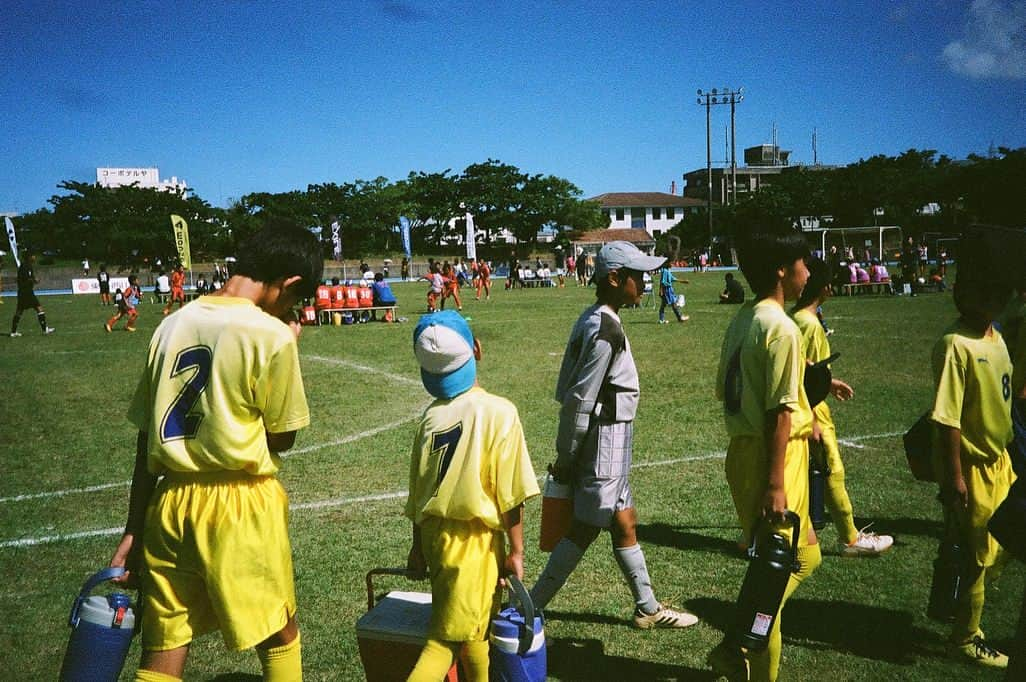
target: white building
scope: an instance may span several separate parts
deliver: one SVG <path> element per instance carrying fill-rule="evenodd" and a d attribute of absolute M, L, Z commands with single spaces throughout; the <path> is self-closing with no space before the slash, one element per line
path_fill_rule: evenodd
<path fill-rule="evenodd" d="M 178 193 L 184 195 L 187 189 L 186 182 L 174 176 L 167 180 L 159 180 L 159 169 L 155 167 L 147 168 L 121 168 L 99 167 L 96 170 L 96 183 L 102 187 L 112 188 L 130 185 L 136 183 L 139 188 L 149 188 Z"/>
<path fill-rule="evenodd" d="M 600 210 L 610 218 L 609 229 L 641 229 L 647 231 L 650 236 L 655 237 L 667 232 L 687 215 L 697 211 L 706 205 L 701 200 L 660 192 L 629 192 L 627 193 L 606 193 L 587 199 L 600 205 Z"/>

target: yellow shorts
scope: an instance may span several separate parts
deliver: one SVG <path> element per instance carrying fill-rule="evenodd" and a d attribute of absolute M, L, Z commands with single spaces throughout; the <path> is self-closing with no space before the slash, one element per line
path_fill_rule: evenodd
<path fill-rule="evenodd" d="M 499 597 L 497 587 L 500 566 L 504 552 L 504 533 L 490 528 L 479 521 L 459 521 L 430 516 L 425 518 L 420 525 L 422 546 L 431 577 L 432 593 L 432 611 L 428 631 L 428 638 L 454 642 L 483 640 L 487 635 L 491 619 L 498 612 Z"/>
<path fill-rule="evenodd" d="M 1008 454 L 1006 450 L 999 458 L 991 462 L 985 462 L 976 458 L 962 457 L 962 472 L 967 486 L 969 502 L 967 509 L 958 511 L 958 527 L 962 529 L 975 556 L 976 563 L 984 568 L 995 564 L 1002 550 L 995 538 L 989 533 L 987 525 L 992 515 L 1007 496 L 1010 488 L 1016 479 Z"/>
<path fill-rule="evenodd" d="M 167 476 L 160 484 L 148 509 L 143 541 L 145 570 L 142 577 L 142 645 L 145 650 L 168 650 L 188 644 L 197 636 L 219 628 L 227 646 L 237 650 L 249 649 L 282 629 L 296 608 L 293 568 L 288 533 L 288 503 L 286 493 L 276 478 L 224 473 Z"/>
<path fill-rule="evenodd" d="M 740 524 L 746 537 L 749 541 L 761 517 L 761 507 L 766 491 L 769 473 L 767 447 L 764 439 L 756 436 L 736 436 L 730 439 L 725 462 L 726 476 Z M 785 490 L 788 508 L 801 518 L 801 531 L 797 546 L 805 546 L 809 544 L 808 532 L 811 528 L 809 517 L 808 480 L 808 441 L 804 437 L 788 440 L 785 461 Z M 779 530 L 791 542 L 791 530 L 782 526 Z"/>

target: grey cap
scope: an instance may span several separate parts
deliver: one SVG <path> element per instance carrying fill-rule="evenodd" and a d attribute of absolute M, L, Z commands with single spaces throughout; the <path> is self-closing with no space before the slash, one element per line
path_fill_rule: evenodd
<path fill-rule="evenodd" d="M 663 257 L 649 256 L 644 253 L 633 244 L 625 241 L 613 241 L 603 245 L 595 259 L 594 270 L 594 279 L 605 277 L 611 270 L 629 269 L 644 272 L 652 271 L 661 267 L 667 259 Z"/>

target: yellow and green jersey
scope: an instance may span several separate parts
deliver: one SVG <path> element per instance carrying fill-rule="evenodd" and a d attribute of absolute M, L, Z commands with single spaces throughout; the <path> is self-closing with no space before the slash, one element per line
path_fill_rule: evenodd
<path fill-rule="evenodd" d="M 301 376 L 295 335 L 287 326 L 246 299 L 221 296 L 202 297 L 163 321 L 150 341 L 147 365 L 141 376 L 129 412 L 130 421 L 149 436 L 148 467 L 151 473 L 184 472 L 245 471 L 254 475 L 273 475 L 280 466 L 280 459 L 269 451 L 265 434 L 292 432 L 309 424 L 309 413 Z"/>
<path fill-rule="evenodd" d="M 503 530 L 502 514 L 541 492 L 530 460 L 517 408 L 509 401 L 476 387 L 450 400 L 437 400 L 426 409 L 412 447 L 408 497 L 405 515 L 419 525 L 426 515 L 462 521 L 479 520 L 494 530 Z"/>
<path fill-rule="evenodd" d="M 992 462 L 1001 456 L 1012 437 L 1012 425 L 1010 412 L 1012 393 L 1012 366 L 1001 334 L 992 328 L 985 333 L 975 332 L 956 321 L 934 346 L 932 360 L 936 392 L 931 418 L 935 423 L 959 429 L 961 433 L 961 453 L 964 458 Z"/>
<path fill-rule="evenodd" d="M 729 436 L 752 436 L 765 437 L 767 413 L 783 405 L 791 411 L 791 438 L 802 438 L 811 434 L 812 414 L 803 386 L 805 363 L 799 330 L 780 304 L 769 298 L 743 306 L 729 326 L 722 346 L 716 386 L 717 398 L 724 402 L 725 425 Z"/>
<path fill-rule="evenodd" d="M 816 363 L 826 359 L 831 355 L 831 349 L 824 328 L 815 313 L 803 308 L 792 315 L 801 335 L 801 347 L 804 358 L 809 362 Z M 832 417 L 828 403 L 824 400 L 812 408 L 817 421 L 822 425 L 833 426 Z"/>

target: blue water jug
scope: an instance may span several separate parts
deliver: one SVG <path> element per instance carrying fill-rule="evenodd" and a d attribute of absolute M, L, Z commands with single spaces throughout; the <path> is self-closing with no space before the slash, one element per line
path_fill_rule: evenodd
<path fill-rule="evenodd" d="M 72 631 L 62 666 L 60 678 L 61 682 L 116 682 L 124 665 L 134 631 L 135 619 L 129 595 L 119 592 L 104 596 L 89 596 L 90 592 L 98 585 L 125 574 L 124 568 L 107 568 L 98 572 L 86 581 L 73 605 L 69 621 Z"/>
<path fill-rule="evenodd" d="M 547 673 L 547 659 L 542 615 L 537 614 L 529 594 L 519 579 L 514 576 L 507 576 L 506 581 L 520 605 L 520 611 L 512 605 L 501 611 L 491 624 L 490 647 L 490 682 L 545 682 Z"/>

